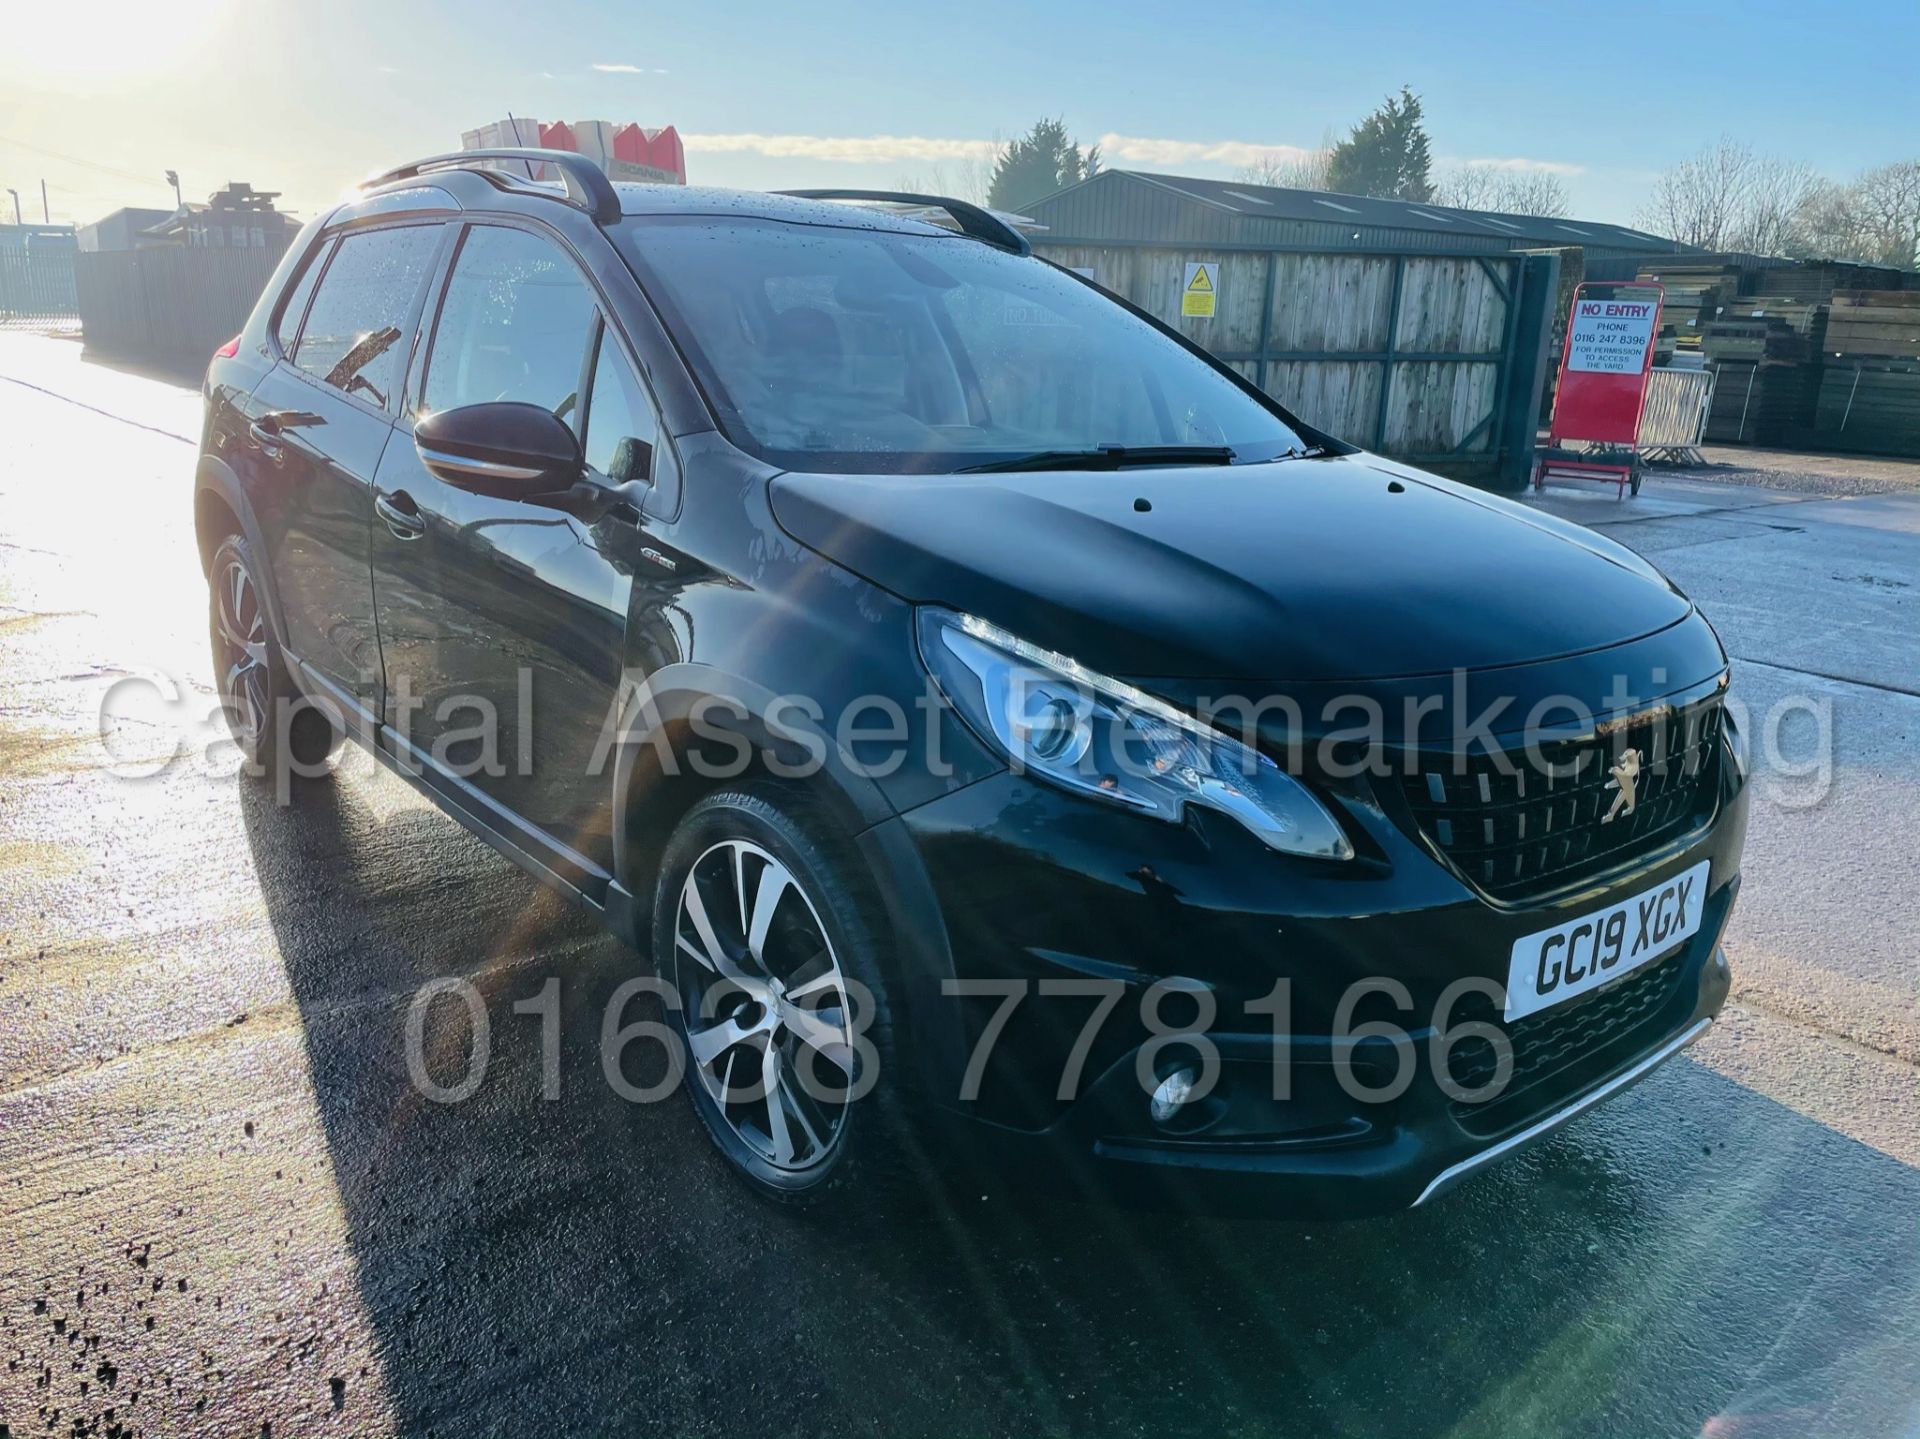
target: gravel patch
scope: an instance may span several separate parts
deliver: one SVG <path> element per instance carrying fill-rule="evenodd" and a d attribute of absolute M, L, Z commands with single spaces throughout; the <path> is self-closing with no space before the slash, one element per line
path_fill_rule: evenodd
<path fill-rule="evenodd" d="M 1827 497 L 1850 497 L 1893 493 L 1920 488 L 1920 461 L 1880 457 L 1802 453 L 1726 447 L 1707 447 L 1702 451 L 1709 464 L 1693 467 L 1655 467 L 1648 475 L 1752 486 L 1772 490 Z"/>

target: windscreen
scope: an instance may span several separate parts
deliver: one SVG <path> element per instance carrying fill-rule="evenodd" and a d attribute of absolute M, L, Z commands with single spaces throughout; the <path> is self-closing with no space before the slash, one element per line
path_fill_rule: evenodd
<path fill-rule="evenodd" d="M 649 291 L 665 312 L 734 442 L 782 468 L 855 471 L 943 471 L 1049 451 L 1082 451 L 1107 446 L 1228 446 L 1237 461 L 1266 460 L 1304 443 L 1283 419 L 1202 359 L 1095 289 L 1037 259 L 1012 255 L 971 239 L 754 220 L 684 217 L 633 227 L 627 237 Z"/>

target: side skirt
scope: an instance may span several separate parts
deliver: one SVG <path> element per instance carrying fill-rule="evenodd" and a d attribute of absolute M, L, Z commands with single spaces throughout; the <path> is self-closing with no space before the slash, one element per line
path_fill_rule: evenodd
<path fill-rule="evenodd" d="M 603 869 L 511 814 L 464 779 L 451 774 L 377 721 L 358 700 L 294 655 L 283 652 L 298 683 L 309 696 L 337 711 L 347 736 L 460 825 L 547 886 L 586 907 L 612 935 L 643 954 L 649 947 L 639 931 L 639 908 L 633 895 Z"/>

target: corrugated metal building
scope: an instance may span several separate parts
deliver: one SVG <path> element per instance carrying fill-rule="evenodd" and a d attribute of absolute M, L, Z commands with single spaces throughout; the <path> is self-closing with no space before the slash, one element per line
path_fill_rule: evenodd
<path fill-rule="evenodd" d="M 1674 241 L 1618 225 L 1458 209 L 1445 206 L 1124 170 L 1107 170 L 1022 209 L 1046 228 L 1047 243 L 1194 243 L 1335 250 L 1493 253 L 1553 247 L 1581 247 L 1589 257 L 1643 254 L 1670 255 L 1685 248 Z"/>

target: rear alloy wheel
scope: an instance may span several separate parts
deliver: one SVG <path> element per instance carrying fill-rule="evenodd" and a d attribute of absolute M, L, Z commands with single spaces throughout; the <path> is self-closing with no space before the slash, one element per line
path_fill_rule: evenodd
<path fill-rule="evenodd" d="M 256 755 L 271 726 L 271 680 L 265 613 L 257 588 L 239 551 L 227 548 L 221 569 L 212 577 L 216 660 L 220 690 L 235 742 L 250 757 Z"/>
<path fill-rule="evenodd" d="M 810 1198 L 846 1169 L 856 1130 L 878 1130 L 861 1096 L 878 1081 L 887 1046 L 886 1010 L 850 856 L 765 798 L 753 793 L 727 793 L 704 800 L 683 821 L 668 847 L 655 899 L 656 961 L 679 999 L 672 1018 L 685 1042 L 689 1096 L 720 1152 L 760 1193 L 788 1201 Z M 879 1142 L 875 1134 L 860 1135 L 863 1148 Z"/>
<path fill-rule="evenodd" d="M 252 770 L 270 774 L 284 754 L 309 773 L 324 763 L 343 737 L 325 712 L 296 692 L 269 625 L 256 565 L 245 538 L 235 535 L 221 542 L 209 570 L 210 635 L 215 677 L 231 738 Z"/>

